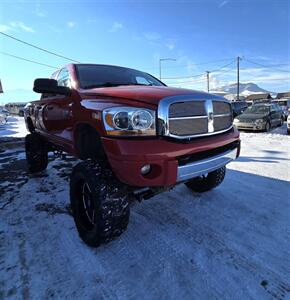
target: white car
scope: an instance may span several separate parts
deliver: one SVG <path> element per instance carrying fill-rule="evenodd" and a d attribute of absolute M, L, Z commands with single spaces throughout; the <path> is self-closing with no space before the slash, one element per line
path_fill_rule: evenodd
<path fill-rule="evenodd" d="M 2 125 L 6 124 L 7 120 L 7 115 L 6 114 L 2 114 L 0 111 L 0 125 Z"/>
<path fill-rule="evenodd" d="M 288 115 L 287 122 L 287 132 L 289 136 L 290 134 L 290 115 Z"/>
<path fill-rule="evenodd" d="M 1 107 L 0 108 L 0 125 L 4 125 L 7 121 L 7 116 L 8 118 L 9 113 L 5 108 Z"/>

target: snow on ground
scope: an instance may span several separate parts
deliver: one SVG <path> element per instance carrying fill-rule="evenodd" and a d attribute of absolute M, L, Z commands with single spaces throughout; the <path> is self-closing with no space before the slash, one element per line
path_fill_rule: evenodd
<path fill-rule="evenodd" d="M 0 138 L 4 138 L 2 137 L 9 138 L 22 138 L 26 136 L 28 132 L 27 131 L 25 124 L 24 118 L 23 117 L 15 116 L 9 116 L 5 125 L 0 125 Z"/>
<path fill-rule="evenodd" d="M 78 237 L 69 208 L 68 177 L 75 160 L 69 157 L 64 160 L 51 156 L 48 170 L 36 176 L 27 175 L 23 149 L 10 150 L 0 154 L 0 242 L 0 299 L 167 299 L 290 299 L 290 218 L 289 137 L 285 125 L 268 133 L 242 133 L 242 155 L 239 160 L 230 164 L 224 183 L 215 190 L 202 194 L 193 193 L 183 185 L 132 207 L 130 223 L 127 231 L 115 241 L 96 249 L 89 248 Z"/>

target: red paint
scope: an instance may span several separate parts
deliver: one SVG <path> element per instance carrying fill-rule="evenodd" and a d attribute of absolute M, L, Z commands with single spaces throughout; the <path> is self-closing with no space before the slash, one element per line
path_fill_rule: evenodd
<path fill-rule="evenodd" d="M 228 133 L 195 140 L 189 143 L 183 143 L 166 140 L 162 138 L 140 139 L 120 139 L 107 137 L 101 120 L 95 118 L 106 108 L 114 106 L 122 105 L 147 108 L 156 110 L 161 99 L 165 97 L 178 95 L 197 94 L 202 98 L 203 93 L 190 90 L 165 87 L 124 86 L 111 88 L 101 88 L 85 90 L 79 88 L 77 76 L 74 65 L 70 64 L 66 66 L 69 71 L 72 80 L 75 84 L 71 96 L 55 96 L 32 102 L 28 111 L 25 115 L 26 121 L 30 118 L 37 132 L 44 136 L 58 148 L 77 156 L 75 144 L 76 129 L 79 124 L 87 124 L 96 129 L 102 138 L 103 146 L 113 170 L 119 179 L 125 183 L 136 186 L 155 186 L 172 185 L 176 184 L 177 164 L 176 157 L 204 151 L 225 145 L 239 139 L 239 133 L 235 129 Z M 147 163 L 153 164 L 153 171 L 151 177 L 143 177 L 140 173 L 140 168 Z"/>

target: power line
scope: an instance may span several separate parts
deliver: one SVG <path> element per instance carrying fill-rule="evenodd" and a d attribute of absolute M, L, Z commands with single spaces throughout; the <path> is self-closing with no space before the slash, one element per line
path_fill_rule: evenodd
<path fill-rule="evenodd" d="M 223 66 L 218 69 L 210 71 L 212 72 L 210 73 L 214 73 L 219 71 L 222 70 L 222 69 L 227 67 L 233 64 L 236 60 L 237 59 L 235 59 L 230 62 L 230 63 Z M 223 73 L 226 72 L 231 71 L 229 70 L 224 70 Z"/>
<path fill-rule="evenodd" d="M 161 78 L 164 80 L 165 79 L 169 80 L 172 79 L 180 79 L 193 78 L 197 77 L 204 76 L 204 73 L 202 73 L 200 74 L 188 76 L 176 77 L 169 77 L 165 78 L 167 77 L 163 78 L 165 77 Z"/>
<path fill-rule="evenodd" d="M 163 80 L 166 79 L 168 80 L 173 79 L 180 79 L 193 78 L 197 77 L 204 76 L 204 73 L 199 74 L 190 76 L 186 76 L 172 77 L 162 78 Z M 210 71 L 208 72 L 213 73 L 214 73 L 219 71 L 226 67 L 227 67 L 233 64 L 236 60 L 234 60 L 229 63 L 220 67 L 220 68 Z M 226 72 L 229 70 L 224 71 Z"/>
<path fill-rule="evenodd" d="M 0 51 L 1 54 L 11 57 L 21 60 L 28 62 L 29 62 L 40 65 L 55 69 L 57 69 L 59 68 L 51 65 L 50 65 L 42 63 L 28 59 L 21 57 L 17 56 L 4 52 Z"/>
<path fill-rule="evenodd" d="M 79 61 L 72 59 L 62 55 L 56 53 L 45 49 L 40 47 L 27 42 L 10 35 L 9 35 L 5 33 L 0 31 L 0 35 L 1 34 L 7 37 L 24 44 L 39 50 L 58 57 L 68 60 L 73 62 L 80 63 Z"/>
<path fill-rule="evenodd" d="M 219 62 L 228 61 L 233 59 L 231 58 L 227 58 L 229 59 L 223 59 L 215 60 L 206 62 L 196 63 L 192 63 L 194 64 L 189 63 L 185 65 L 171 66 L 166 66 L 162 68 L 164 69 L 175 69 L 187 67 L 191 66 L 195 66 L 211 64 Z M 158 67 L 154 67 L 156 68 L 147 68 L 144 70 L 158 70 Z"/>
<path fill-rule="evenodd" d="M 272 67 L 276 65 L 268 65 L 268 66 L 266 65 L 251 61 L 251 60 L 244 58 L 244 60 L 250 63 L 266 68 L 270 68 L 274 70 L 282 72 L 286 72 L 289 73 L 289 71 L 285 70 L 283 70 L 274 68 Z M 278 64 L 281 65 L 288 65 L 286 64 Z"/>

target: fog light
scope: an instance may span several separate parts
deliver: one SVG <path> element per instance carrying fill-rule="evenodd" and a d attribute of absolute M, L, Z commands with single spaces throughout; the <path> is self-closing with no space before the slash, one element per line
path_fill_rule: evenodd
<path fill-rule="evenodd" d="M 151 170 L 151 168 L 150 164 L 146 164 L 148 165 L 144 165 L 141 169 L 141 174 L 144 175 L 148 174 Z"/>

